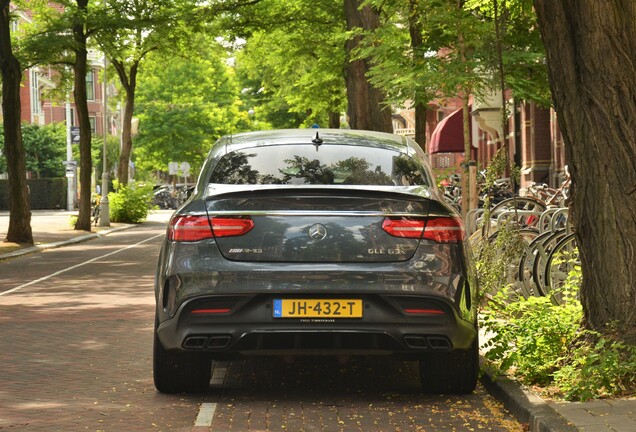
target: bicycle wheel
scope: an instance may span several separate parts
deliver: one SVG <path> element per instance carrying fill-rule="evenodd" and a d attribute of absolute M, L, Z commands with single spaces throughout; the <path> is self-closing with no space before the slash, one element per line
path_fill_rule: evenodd
<path fill-rule="evenodd" d="M 517 277 L 518 271 L 518 263 L 522 256 L 526 251 L 529 246 L 536 238 L 539 234 L 537 230 L 527 228 L 525 229 L 520 229 L 517 231 L 524 243 L 523 251 L 519 252 L 521 256 L 507 256 L 508 254 L 504 249 L 495 251 L 495 261 L 500 262 L 508 261 L 505 270 L 505 283 L 511 285 L 513 288 L 513 296 L 527 298 L 533 295 L 527 288 L 526 286 L 519 281 Z M 501 231 L 497 231 L 488 238 L 488 244 L 495 244 L 497 238 Z M 492 292 L 485 293 L 486 297 L 491 297 L 496 293 Z M 509 300 L 515 300 L 513 297 Z"/>
<path fill-rule="evenodd" d="M 534 296 L 538 297 L 543 295 L 539 290 L 534 280 L 533 275 L 534 262 L 536 257 L 539 253 L 538 249 L 545 240 L 554 233 L 551 232 L 543 232 L 533 239 L 525 250 L 520 258 L 519 262 L 517 278 L 518 282 L 523 286 L 526 293 L 530 296 Z"/>
<path fill-rule="evenodd" d="M 546 204 L 537 199 L 529 197 L 516 197 L 501 201 L 491 209 L 491 217 L 495 219 L 503 212 L 511 212 L 515 210 L 527 212 L 543 213 L 546 209 Z M 523 228 L 528 227 L 534 227 L 539 221 L 539 214 L 528 215 L 526 214 L 522 214 L 517 217 L 518 224 Z"/>
<path fill-rule="evenodd" d="M 533 266 L 532 276 L 537 289 L 541 296 L 545 296 L 549 294 L 545 286 L 545 268 L 549 255 L 560 240 L 568 234 L 564 230 L 560 230 L 555 232 L 548 236 L 538 245 L 536 254 L 534 259 Z"/>
<path fill-rule="evenodd" d="M 567 294 L 564 294 L 563 289 L 573 269 L 581 266 L 576 239 L 573 233 L 564 237 L 558 242 L 550 253 L 546 264 L 545 273 L 545 286 L 547 293 L 551 295 L 552 299 L 555 304 L 563 304 L 567 298 Z"/>
<path fill-rule="evenodd" d="M 96 226 L 97 226 L 99 222 L 100 214 L 100 209 L 99 205 L 97 205 L 93 207 L 92 212 L 92 221 L 95 227 Z"/>

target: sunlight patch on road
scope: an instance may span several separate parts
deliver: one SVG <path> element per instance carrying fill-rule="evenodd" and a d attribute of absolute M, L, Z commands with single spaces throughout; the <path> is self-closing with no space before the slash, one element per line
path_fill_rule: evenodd
<path fill-rule="evenodd" d="M 146 239 L 142 241 L 118 250 L 102 255 L 81 263 L 63 269 L 43 277 L 18 286 L 9 290 L 0 293 L 0 297 L 17 291 L 38 283 L 67 272 L 84 266 L 121 252 L 138 246 L 145 243 L 164 236 L 163 233 Z"/>

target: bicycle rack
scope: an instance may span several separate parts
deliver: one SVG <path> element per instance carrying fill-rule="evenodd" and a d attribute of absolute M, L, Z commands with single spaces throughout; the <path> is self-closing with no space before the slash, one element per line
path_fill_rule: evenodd
<path fill-rule="evenodd" d="M 566 228 L 570 226 L 568 216 L 569 216 L 568 212 L 568 208 L 558 208 L 554 213 L 554 214 L 551 219 L 550 228 L 553 232 L 558 229 L 556 225 L 558 220 L 559 220 L 559 216 L 564 215 L 566 219 Z"/>
<path fill-rule="evenodd" d="M 554 213 L 560 209 L 558 208 L 549 208 L 543 212 L 540 217 L 538 222 L 539 232 L 542 233 L 547 230 L 543 227 L 548 227 L 553 232 L 552 222 Z"/>
<path fill-rule="evenodd" d="M 543 212 L 534 211 L 526 210 L 508 210 L 498 213 L 496 223 L 496 227 L 506 219 L 510 218 L 514 218 L 518 216 L 532 216 L 532 215 L 540 217 Z"/>
<path fill-rule="evenodd" d="M 472 235 L 477 229 L 479 218 L 484 214 L 484 209 L 480 208 L 476 208 L 478 209 L 473 209 L 468 211 L 465 218 L 465 227 L 467 236 Z"/>

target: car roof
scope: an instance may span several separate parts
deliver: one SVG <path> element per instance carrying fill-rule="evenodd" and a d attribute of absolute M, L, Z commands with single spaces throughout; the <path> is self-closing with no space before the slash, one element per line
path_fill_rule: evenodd
<path fill-rule="evenodd" d="M 246 132 L 226 136 L 220 139 L 216 146 L 222 145 L 226 147 L 225 152 L 235 151 L 244 148 L 278 145 L 300 144 L 317 145 L 314 141 L 317 136 L 321 141 L 319 145 L 337 144 L 384 148 L 403 153 L 411 154 L 413 150 L 406 137 L 388 133 L 362 130 L 310 128 L 312 129 L 287 129 Z"/>

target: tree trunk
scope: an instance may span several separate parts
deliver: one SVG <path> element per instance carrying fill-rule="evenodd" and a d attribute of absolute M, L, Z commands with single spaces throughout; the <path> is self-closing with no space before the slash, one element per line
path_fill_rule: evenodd
<path fill-rule="evenodd" d="M 133 64 L 128 75 L 127 75 L 123 64 L 113 60 L 114 65 L 126 94 L 124 113 L 122 121 L 122 146 L 119 159 L 117 178 L 120 185 L 127 185 L 129 176 L 129 166 L 133 143 L 132 140 L 132 121 L 134 109 L 136 85 L 136 81 L 138 69 L 138 62 Z"/>
<path fill-rule="evenodd" d="M 20 87 L 22 73 L 20 65 L 13 53 L 12 49 L 10 31 L 10 0 L 1 0 L 0 5 L 0 66 L 2 77 L 2 100 L 4 135 L 4 153 L 6 157 L 8 174 L 10 213 L 6 242 L 34 244 L 32 230 L 30 225 L 31 215 L 26 178 L 26 169 L 25 154 L 22 139 L 20 112 L 21 114 Z"/>
<path fill-rule="evenodd" d="M 117 176 L 119 184 L 124 186 L 128 184 L 129 174 L 129 167 L 132 149 L 132 120 L 133 116 L 135 92 L 126 90 L 126 96 L 123 119 L 122 122 L 122 145 L 119 160 Z"/>
<path fill-rule="evenodd" d="M 428 105 L 421 103 L 415 104 L 415 140 L 423 150 L 424 152 L 428 153 L 428 149 L 426 137 L 427 115 L 428 109 Z"/>
<path fill-rule="evenodd" d="M 74 73 L 74 100 L 78 117 L 80 133 L 80 141 L 79 145 L 80 155 L 80 171 L 79 175 L 80 187 L 79 213 L 77 221 L 75 225 L 75 230 L 91 231 L 91 186 L 92 166 L 91 143 L 91 129 L 88 109 L 86 84 L 87 66 L 87 61 L 86 36 L 83 23 L 73 25 L 73 33 L 76 46 L 74 50 L 75 54 Z M 78 5 L 81 10 L 86 10 L 87 0 L 77 0 Z"/>
<path fill-rule="evenodd" d="M 347 91 L 349 124 L 352 129 L 374 130 L 384 132 L 392 132 L 391 109 L 385 105 L 385 99 L 381 91 L 370 85 L 366 75 L 369 70 L 368 60 L 352 60 L 352 53 L 360 42 L 360 37 L 355 37 L 347 40 L 345 47 L 347 58 L 345 69 L 345 79 Z M 372 30 L 379 27 L 379 14 L 369 6 L 360 7 L 363 2 L 359 0 L 344 0 L 344 8 L 348 31 L 358 28 L 366 30 Z"/>
<path fill-rule="evenodd" d="M 334 129 L 340 128 L 340 113 L 336 112 L 329 112 L 328 115 L 328 122 L 329 128 L 336 128 Z"/>
<path fill-rule="evenodd" d="M 600 1 L 562 0 L 534 0 L 542 35 L 546 48 L 551 87 L 566 148 L 572 180 L 571 220 L 574 224 L 583 270 L 581 297 L 587 327 L 603 331 L 613 322 L 618 324 L 618 335 L 625 340 L 634 342 L 636 329 L 636 195 L 636 78 L 634 62 L 636 58 L 636 3 L 631 0 Z"/>
<path fill-rule="evenodd" d="M 421 25 L 419 21 L 419 0 L 409 0 L 409 15 L 408 17 L 411 46 L 414 54 L 414 66 L 417 67 L 416 60 L 419 56 L 423 56 L 423 39 Z M 428 153 L 426 138 L 426 119 L 428 108 L 427 104 L 420 101 L 415 101 L 415 140 L 426 153 Z"/>

